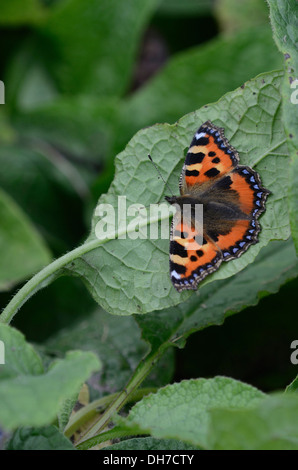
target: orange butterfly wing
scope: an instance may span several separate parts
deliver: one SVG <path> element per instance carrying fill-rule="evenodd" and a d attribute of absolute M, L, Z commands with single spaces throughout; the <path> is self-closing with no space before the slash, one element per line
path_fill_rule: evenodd
<path fill-rule="evenodd" d="M 213 242 L 208 238 L 203 237 L 203 244 L 199 245 L 194 238 L 198 234 L 194 227 L 189 227 L 183 220 L 183 214 L 181 221 L 180 214 L 175 213 L 172 223 L 170 249 L 170 274 L 173 285 L 179 291 L 186 289 L 196 289 L 198 283 L 202 280 L 209 274 L 213 272 L 218 268 L 222 261 L 222 256 L 221 252 Z"/>
<path fill-rule="evenodd" d="M 199 203 L 203 203 L 204 213 L 203 233 L 204 237 L 203 245 L 199 245 L 194 238 L 195 230 L 195 220 L 190 228 L 183 220 L 183 212 L 174 216 L 172 224 L 170 248 L 170 274 L 173 284 L 178 291 L 186 289 L 196 289 L 198 284 L 207 276 L 218 269 L 222 261 L 228 261 L 240 256 L 252 244 L 256 243 L 260 227 L 257 219 L 265 209 L 265 202 L 269 191 L 262 187 L 259 175 L 249 167 L 238 166 L 239 158 L 237 151 L 230 145 L 224 135 L 223 129 L 218 127 L 207 121 L 196 132 L 189 148 L 182 171 L 179 184 L 180 192 L 182 197 L 188 195 Z"/>
<path fill-rule="evenodd" d="M 198 185 L 209 186 L 215 180 L 227 173 L 237 166 L 239 161 L 239 157 L 237 151 L 232 147 L 224 136 L 223 129 L 215 126 L 208 120 L 198 130 L 195 134 L 187 153 L 180 179 L 180 194 L 186 194 L 193 189 L 194 185 Z"/>

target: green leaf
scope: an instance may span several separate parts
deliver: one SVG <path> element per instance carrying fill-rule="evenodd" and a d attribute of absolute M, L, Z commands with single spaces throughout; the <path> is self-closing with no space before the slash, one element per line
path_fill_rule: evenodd
<path fill-rule="evenodd" d="M 74 450 L 72 443 L 61 433 L 59 431 L 55 426 L 51 425 L 52 426 L 48 426 L 40 428 L 20 428 L 16 430 L 7 444 L 6 449 L 7 450 Z"/>
<path fill-rule="evenodd" d="M 298 430 L 297 426 L 298 418 L 298 396 L 294 394 L 280 395 L 276 394 L 265 398 L 253 408 L 248 410 L 210 410 L 210 440 L 214 449 L 237 450 L 298 450 Z"/>
<path fill-rule="evenodd" d="M 120 322 L 118 318 L 98 309 L 90 316 L 72 327 L 63 329 L 56 335 L 47 340 L 43 347 L 43 351 L 51 355 L 58 355 L 65 354 L 68 350 L 76 348 L 93 352 L 101 358 L 102 366 L 101 371 L 88 381 L 92 391 L 92 397 L 100 397 L 110 393 L 114 393 L 124 387 L 135 369 L 148 350 L 148 345 L 140 338 L 140 331 L 136 323 L 132 317 L 128 317 L 122 318 Z M 148 385 L 152 386 L 163 385 L 167 383 L 171 380 L 173 371 L 173 355 L 169 354 L 157 364 L 150 378 Z"/>
<path fill-rule="evenodd" d="M 42 362 L 39 356 L 31 345 L 27 343 L 23 335 L 17 330 L 6 325 L 0 324 L 0 340 L 4 343 L 5 351 L 5 364 L 0 366 L 0 379 L 3 380 L 9 378 L 13 378 L 22 375 L 31 375 L 33 376 L 42 374 L 44 372 Z"/>
<path fill-rule="evenodd" d="M 149 434 L 153 437 L 161 439 L 171 438 L 181 440 L 188 443 L 205 448 L 210 447 L 210 438 L 209 434 L 211 409 L 221 407 L 227 407 L 233 410 L 244 408 L 250 408 L 256 405 L 264 396 L 262 392 L 251 386 L 229 378 L 221 377 L 210 379 L 194 379 L 170 385 L 159 390 L 156 394 L 152 394 L 144 398 L 132 408 L 127 418 L 119 418 L 119 429 L 124 430 L 131 430 L 132 434 Z"/>
<path fill-rule="evenodd" d="M 44 62 L 45 52 L 40 46 L 35 39 L 35 35 L 30 35 L 18 45 L 17 51 L 12 56 L 6 69 L 5 77 L 6 91 L 6 104 L 9 111 L 23 110 L 29 110 L 33 108 L 41 106 L 53 100 L 58 94 L 55 83 L 50 75 Z"/>
<path fill-rule="evenodd" d="M 91 384 L 95 389 L 99 397 L 102 396 L 108 392 L 113 393 L 123 388 L 134 370 L 141 359 L 147 351 L 148 347 L 144 341 L 140 339 L 140 332 L 138 327 L 132 318 L 125 318 L 120 323 L 118 318 L 110 315 L 102 310 L 97 310 L 92 315 L 70 328 L 61 330 L 58 334 L 49 339 L 45 344 L 45 350 L 49 355 L 58 354 L 65 354 L 69 349 L 78 348 L 84 350 L 92 351 L 100 357 L 103 365 L 99 374 L 92 380 Z"/>
<path fill-rule="evenodd" d="M 83 166 L 92 170 L 97 169 L 98 165 L 106 160 L 108 154 L 110 154 L 114 136 L 118 130 L 119 126 L 118 122 L 119 104 L 117 100 L 110 98 L 103 99 L 99 101 L 87 96 L 76 96 L 74 97 L 62 97 L 53 101 L 50 103 L 31 110 L 18 110 L 14 117 L 14 123 L 21 136 L 29 137 L 33 140 L 39 139 L 44 140 L 52 145 L 57 147 L 67 154 L 71 154 L 80 165 L 81 171 L 86 171 Z"/>
<path fill-rule="evenodd" d="M 298 388 L 298 374 L 297 377 L 287 386 L 285 391 L 288 392 L 296 392 L 297 394 Z"/>
<path fill-rule="evenodd" d="M 194 15 L 200 15 L 212 12 L 212 4 L 213 4 L 212 0 L 183 0 L 183 2 L 180 0 L 161 0 L 158 10 L 158 13 L 169 15 L 185 15 L 189 16 Z"/>
<path fill-rule="evenodd" d="M 31 82 L 31 77 L 26 78 L 33 66 L 35 72 L 37 51 L 31 46 L 33 52 L 24 47 L 23 56 L 33 54 L 35 61 L 32 65 L 32 59 L 23 60 L 19 57 L 14 58 L 14 73 L 10 74 L 7 80 L 9 86 L 7 91 L 16 88 L 19 94 L 14 122 L 22 136 L 43 139 L 67 152 L 72 152 L 78 159 L 83 157 L 86 164 L 100 161 L 121 151 L 128 141 L 140 128 L 160 122 L 174 122 L 183 115 L 209 102 L 217 100 L 225 93 L 239 86 L 248 79 L 264 71 L 282 67 L 282 60 L 273 43 L 270 28 L 266 25 L 255 30 L 242 32 L 230 38 L 218 38 L 206 44 L 191 49 L 174 56 L 157 75 L 139 90 L 122 101 L 117 100 L 113 97 L 103 97 L 99 101 L 85 95 L 71 97 L 63 96 L 48 104 L 34 109 L 20 109 L 25 99 L 30 102 L 25 84 Z M 200 86 L 194 85 L 200 76 Z M 43 93 L 40 99 L 45 99 Z M 18 84 L 13 86 L 14 81 Z M 17 63 L 21 61 L 21 66 Z"/>
<path fill-rule="evenodd" d="M 240 2 L 237 0 L 221 0 L 215 3 L 215 14 L 218 20 L 222 30 L 226 33 L 229 33 L 237 31 L 243 31 L 244 29 L 258 25 L 259 28 L 268 23 L 268 9 L 266 3 L 262 0 L 243 0 Z"/>
<path fill-rule="evenodd" d="M 16 137 L 15 135 L 15 131 L 11 125 L 11 123 L 8 117 L 6 112 L 4 111 L 4 107 L 0 107 L 0 141 L 1 145 L 9 144 L 13 142 L 14 141 Z"/>
<path fill-rule="evenodd" d="M 80 175 L 73 166 L 69 163 L 53 148 L 40 141 L 35 144 L 36 150 L 18 146 L 1 146 L 0 151 L 0 164 L 1 168 L 0 179 L 0 185 L 22 208 L 35 224 L 49 244 L 53 249 L 61 252 L 66 250 L 68 246 L 77 242 L 81 235 L 73 224 L 73 214 L 76 213 L 76 225 L 82 217 L 82 198 L 86 193 L 86 186 Z M 48 256 L 43 264 L 50 262 Z M 32 263 L 38 252 L 32 257 Z M 14 255 L 17 256 L 17 250 Z M 14 265 L 18 266 L 16 261 Z"/>
<path fill-rule="evenodd" d="M 217 125 L 225 126 L 227 137 L 233 146 L 239 150 L 242 164 L 246 164 L 260 172 L 263 183 L 273 193 L 268 200 L 266 213 L 261 218 L 262 231 L 259 243 L 250 248 L 244 256 L 221 267 L 219 271 L 208 277 L 206 282 L 229 277 L 241 270 L 254 260 L 260 249 L 274 239 L 287 239 L 289 235 L 289 226 L 286 195 L 287 187 L 287 173 L 286 169 L 287 149 L 279 111 L 280 98 L 279 89 L 282 74 L 277 71 L 259 76 L 246 84 L 246 86 L 224 96 L 221 100 L 183 118 L 175 125 L 157 125 L 141 131 L 130 141 L 125 150 L 116 159 L 116 175 L 107 195 L 100 198 L 99 203 L 109 203 L 117 209 L 117 196 L 126 195 L 128 205 L 135 203 L 147 205 L 162 200 L 167 189 L 157 179 L 154 169 L 146 155 L 151 154 L 163 175 L 175 192 L 184 159 L 183 153 L 199 125 L 209 119 Z M 131 239 L 129 229 L 126 239 L 111 240 L 91 251 L 76 259 L 67 268 L 67 272 L 81 276 L 93 296 L 108 312 L 121 315 L 133 313 L 144 313 L 165 308 L 187 299 L 191 295 L 188 291 L 178 294 L 171 285 L 168 272 L 168 240 L 151 240 L 147 231 L 148 239 Z M 94 213 L 91 235 L 85 244 L 96 242 L 95 227 L 100 218 Z"/>
<path fill-rule="evenodd" d="M 157 439 L 149 437 L 145 438 L 138 438 L 128 439 L 123 441 L 104 448 L 102 450 L 110 451 L 119 450 L 148 450 L 146 451 L 153 450 L 197 450 L 197 448 L 191 445 L 184 442 L 172 439 Z"/>
<path fill-rule="evenodd" d="M 66 399 L 62 404 L 59 411 L 57 416 L 59 425 L 59 429 L 62 433 L 63 432 L 66 426 L 69 421 L 71 414 L 78 400 L 78 393 L 74 393 L 72 397 Z"/>
<path fill-rule="evenodd" d="M 282 67 L 282 60 L 273 44 L 271 30 L 267 25 L 247 31 L 242 31 L 230 37 L 220 37 L 201 45 L 177 54 L 171 58 L 159 73 L 139 90 L 127 98 L 120 109 L 123 116 L 119 124 L 121 130 L 115 134 L 116 149 L 122 149 L 126 143 L 140 128 L 160 122 L 174 123 L 184 115 L 208 103 L 216 101 L 226 93 L 238 87 L 251 78 L 267 70 L 274 70 Z"/>
<path fill-rule="evenodd" d="M 24 0 L 2 0 L 1 5 L 1 9 L 0 24 L 6 26 L 13 26 L 30 24 L 34 24 L 38 23 L 45 17 L 46 11 L 39 0 L 26 0 L 24 3 Z"/>
<path fill-rule="evenodd" d="M 156 6 L 158 0 L 128 0 L 124 3 L 116 0 L 89 0 L 87 4 L 85 0 L 70 0 L 61 3 L 54 9 L 46 25 L 41 28 L 39 33 L 52 43 L 52 50 L 56 51 L 55 58 L 49 56 L 48 64 L 63 90 L 72 94 L 86 92 L 97 96 L 121 96 L 127 88 L 140 37 L 144 28 Z"/>
<path fill-rule="evenodd" d="M 11 430 L 19 426 L 43 426 L 51 423 L 59 411 L 64 401 L 68 398 L 72 397 L 74 393 L 78 392 L 82 384 L 90 375 L 94 371 L 100 367 L 100 363 L 93 353 L 77 351 L 69 352 L 64 359 L 55 361 L 47 372 L 43 373 L 38 358 L 29 345 L 24 344 L 24 337 L 11 328 L 5 325 L 0 325 L 0 333 L 4 332 L 4 345 L 8 344 L 8 355 L 6 359 L 6 364 L 2 366 L 2 371 L 0 385 L 0 398 L 2 405 L 0 409 L 0 424 L 2 428 Z M 25 354 L 25 361 L 20 364 L 20 354 L 23 349 Z M 4 371 L 8 366 L 8 374 Z"/>
<path fill-rule="evenodd" d="M 297 2 L 294 0 L 289 0 L 285 2 L 281 0 L 268 0 L 270 11 L 270 17 L 273 29 L 273 35 L 279 49 L 283 54 L 285 62 L 285 74 L 282 87 L 283 123 L 285 128 L 290 155 L 289 170 L 289 210 L 292 234 L 295 244 L 297 254 L 298 252 L 298 214 L 297 210 L 298 204 L 298 114 L 298 53 L 297 49 L 298 41 L 298 17 Z"/>
<path fill-rule="evenodd" d="M 272 242 L 265 248 L 261 252 L 252 264 L 232 278 L 208 284 L 201 288 L 198 293 L 186 302 L 175 308 L 170 308 L 163 311 L 150 313 L 145 316 L 139 316 L 135 317 L 142 330 L 142 337 L 150 343 L 153 351 L 157 351 L 160 347 L 164 347 L 167 343 L 183 347 L 186 339 L 191 333 L 205 328 L 211 325 L 221 325 L 227 316 L 234 314 L 249 306 L 257 304 L 260 298 L 272 293 L 276 293 L 284 283 L 298 276 L 298 263 L 296 259 L 293 243 L 289 242 Z"/>
<path fill-rule="evenodd" d="M 0 281 L 0 291 L 9 289 L 15 284 L 30 276 L 45 265 L 50 262 L 50 254 L 48 249 L 28 218 L 10 196 L 0 189 L 0 218 L 1 222 L 0 229 L 0 246 L 1 258 Z"/>

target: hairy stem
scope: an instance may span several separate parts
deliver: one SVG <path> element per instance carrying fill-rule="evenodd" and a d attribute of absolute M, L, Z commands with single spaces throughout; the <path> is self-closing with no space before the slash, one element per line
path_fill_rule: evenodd
<path fill-rule="evenodd" d="M 87 450 L 97 445 L 108 441 L 116 438 L 127 437 L 132 435 L 130 431 L 121 430 L 116 427 L 111 430 L 102 433 L 87 440 L 86 440 L 80 444 L 76 445 L 77 450 Z"/>
<path fill-rule="evenodd" d="M 118 392 L 101 398 L 96 400 L 85 406 L 75 413 L 70 419 L 64 430 L 65 437 L 70 437 L 82 426 L 91 419 L 97 414 L 108 406 L 118 397 Z M 156 391 L 156 388 L 152 387 L 146 387 L 138 390 L 134 392 L 128 397 L 128 401 L 134 402 L 138 401 L 148 394 Z"/>
<path fill-rule="evenodd" d="M 9 323 L 20 308 L 32 295 L 42 288 L 46 286 L 62 274 L 62 269 L 71 262 L 83 255 L 99 247 L 110 240 L 125 235 L 130 236 L 126 226 L 113 233 L 109 236 L 107 233 L 105 239 L 95 239 L 86 242 L 82 245 L 67 253 L 54 261 L 44 268 L 34 276 L 17 292 L 3 311 L 0 316 L 0 323 Z M 166 215 L 158 215 L 155 217 L 151 217 L 149 221 L 145 217 L 144 221 L 139 224 L 139 227 L 145 226 L 149 224 L 156 223 L 164 219 L 168 218 L 168 214 Z M 133 227 L 130 231 L 133 232 Z"/>
<path fill-rule="evenodd" d="M 104 414 L 100 416 L 96 423 L 93 425 L 77 444 L 81 449 L 81 445 L 90 439 L 93 438 L 102 432 L 115 414 L 119 411 L 130 398 L 133 393 L 140 384 L 151 371 L 154 366 L 167 347 L 169 345 L 163 345 L 160 349 L 148 355 L 148 357 L 142 360 L 125 388 L 119 393 L 115 399 L 107 409 Z"/>
<path fill-rule="evenodd" d="M 9 323 L 20 308 L 31 296 L 41 288 L 47 285 L 59 276 L 59 271 L 73 260 L 99 246 L 104 241 L 96 239 L 86 243 L 67 253 L 54 261 L 44 268 L 34 276 L 17 292 L 3 311 L 0 316 L 0 322 L 5 323 Z"/>

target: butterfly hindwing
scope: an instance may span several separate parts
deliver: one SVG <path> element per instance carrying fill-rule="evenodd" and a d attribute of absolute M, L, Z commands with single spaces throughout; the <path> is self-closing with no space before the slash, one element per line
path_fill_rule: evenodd
<path fill-rule="evenodd" d="M 196 289 L 198 284 L 209 274 L 213 272 L 218 268 L 222 261 L 222 256 L 221 252 L 212 241 L 208 238 L 203 237 L 203 243 L 201 246 L 196 240 L 198 233 L 195 227 L 195 223 L 190 227 L 183 221 L 183 217 L 179 212 L 174 215 L 171 230 L 170 253 L 170 276 L 175 288 L 179 291 L 186 289 Z"/>
<path fill-rule="evenodd" d="M 230 177 L 231 180 L 230 191 L 235 191 L 238 196 L 238 202 L 240 210 L 248 216 L 247 220 L 240 219 L 235 221 L 235 223 L 228 234 L 220 237 L 216 242 L 218 247 L 223 251 L 223 259 L 226 261 L 239 257 L 243 253 L 253 244 L 258 243 L 258 235 L 260 231 L 260 225 L 258 221 L 259 217 L 265 209 L 265 204 L 269 191 L 262 187 L 259 174 L 247 166 L 239 166 L 231 172 Z"/>

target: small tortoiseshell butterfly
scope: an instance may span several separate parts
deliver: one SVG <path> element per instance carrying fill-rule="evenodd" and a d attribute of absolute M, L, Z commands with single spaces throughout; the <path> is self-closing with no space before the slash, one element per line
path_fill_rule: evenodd
<path fill-rule="evenodd" d="M 258 219 L 260 215 L 265 209 L 265 201 L 270 191 L 262 187 L 259 174 L 247 166 L 239 166 L 239 154 L 229 143 L 224 134 L 224 130 L 207 121 L 198 130 L 195 134 L 188 151 L 179 181 L 180 196 L 165 197 L 169 203 L 178 205 L 179 209 L 173 217 L 170 240 L 170 277 L 175 288 L 179 291 L 187 289 L 196 289 L 199 283 L 208 275 L 217 270 L 223 261 L 228 261 L 239 257 L 253 244 L 257 243 L 260 230 Z M 197 233 L 193 216 L 195 204 L 203 204 L 203 244 L 199 246 L 193 234 Z M 191 228 L 183 219 L 183 207 L 184 203 L 191 204 Z"/>

